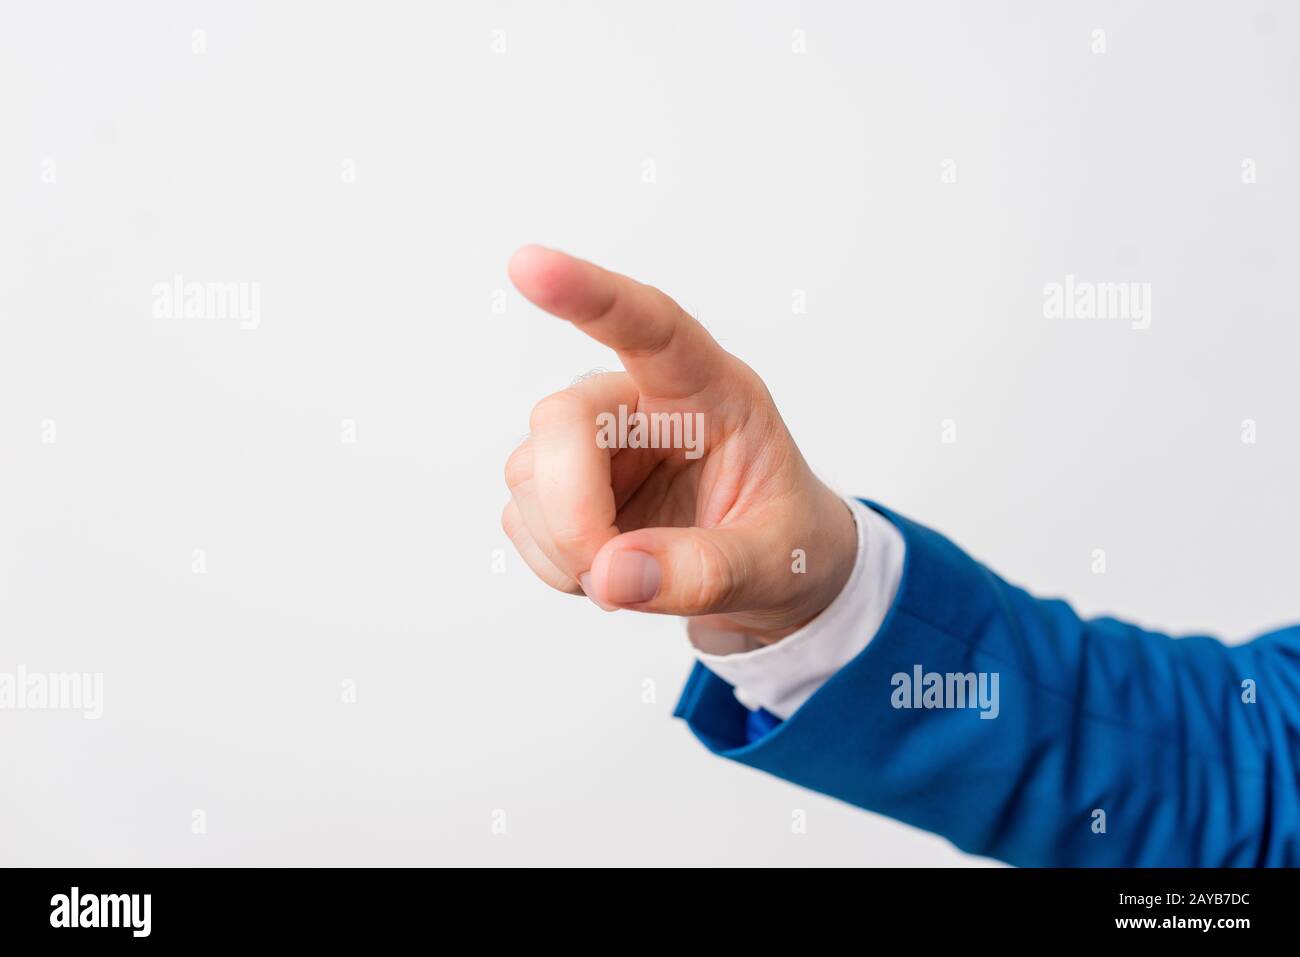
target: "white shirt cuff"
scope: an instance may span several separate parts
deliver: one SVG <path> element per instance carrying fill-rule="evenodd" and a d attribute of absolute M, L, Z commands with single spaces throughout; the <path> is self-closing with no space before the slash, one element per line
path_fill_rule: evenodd
<path fill-rule="evenodd" d="M 745 634 L 708 628 L 701 619 L 688 620 L 688 636 L 700 662 L 733 687 L 736 698 L 750 710 L 762 708 L 782 719 L 788 718 L 836 672 L 859 654 L 877 633 L 895 597 L 902 574 L 905 545 L 901 534 L 888 519 L 854 499 L 846 499 L 857 526 L 858 548 L 854 567 L 842 591 L 822 613 L 801 629 L 773 644 L 763 645 Z"/>

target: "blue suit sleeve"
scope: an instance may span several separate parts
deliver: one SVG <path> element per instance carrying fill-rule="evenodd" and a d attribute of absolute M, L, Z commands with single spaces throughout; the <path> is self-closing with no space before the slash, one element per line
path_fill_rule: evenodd
<path fill-rule="evenodd" d="M 1038 599 L 1005 582 L 940 535 L 872 504 L 899 528 L 906 542 L 905 564 L 895 603 L 872 642 L 784 722 L 756 717 L 736 701 L 730 686 L 697 663 L 675 711 L 709 749 L 727 758 L 946 837 L 962 850 L 1023 866 L 1300 866 L 1300 628 L 1287 628 L 1232 647 L 1205 636 L 1174 638 L 1108 618 L 1083 620 L 1063 601 Z M 983 675 L 988 689 L 997 675 L 997 712 L 953 696 L 930 699 L 948 706 L 926 707 L 898 676 L 916 676 Z"/>

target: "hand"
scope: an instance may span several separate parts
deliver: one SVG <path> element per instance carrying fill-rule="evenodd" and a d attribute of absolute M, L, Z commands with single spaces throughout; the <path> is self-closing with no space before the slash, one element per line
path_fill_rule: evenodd
<path fill-rule="evenodd" d="M 524 297 L 618 352 L 626 371 L 592 376 L 542 400 L 532 411 L 529 437 L 507 460 L 505 474 L 512 497 L 503 514 L 503 527 L 525 561 L 542 580 L 561 591 L 586 594 L 601 607 L 709 618 L 708 626 L 744 632 L 762 641 L 775 641 L 816 617 L 842 589 L 853 566 L 857 546 L 854 519 L 844 502 L 813 475 L 788 432 L 764 384 L 748 366 L 721 348 L 705 329 L 663 292 L 557 251 L 529 245 L 514 253 L 508 274 Z M 637 411 L 681 427 L 660 429 L 660 446 L 674 438 L 687 448 L 613 447 L 622 405 L 626 421 Z M 797 549 L 804 553 L 806 569 L 798 572 Z M 702 437 L 689 427 L 702 422 Z M 627 445 L 639 444 L 633 431 Z"/>

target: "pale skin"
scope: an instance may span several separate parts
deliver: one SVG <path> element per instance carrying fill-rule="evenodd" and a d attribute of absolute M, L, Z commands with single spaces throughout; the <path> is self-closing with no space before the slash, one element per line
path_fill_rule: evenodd
<path fill-rule="evenodd" d="M 501 523 L 523 559 L 543 582 L 567 594 L 586 595 L 601 607 L 706 619 L 710 627 L 743 632 L 767 644 L 778 640 L 813 620 L 841 591 L 853 566 L 857 546 L 854 520 L 845 503 L 813 474 L 793 440 L 760 377 L 743 362 L 723 349 L 698 322 L 661 291 L 555 250 L 529 245 L 515 252 L 508 265 L 511 280 L 527 299 L 614 350 L 626 371 L 592 376 L 541 400 L 531 412 L 529 437 L 508 458 L 504 472 L 511 495 Z M 682 448 L 602 448 L 597 440 L 599 414 L 616 412 L 620 405 L 645 412 L 703 413 L 706 439 L 703 457 L 688 460 Z M 805 570 L 796 574 L 795 549 L 806 555 Z"/>

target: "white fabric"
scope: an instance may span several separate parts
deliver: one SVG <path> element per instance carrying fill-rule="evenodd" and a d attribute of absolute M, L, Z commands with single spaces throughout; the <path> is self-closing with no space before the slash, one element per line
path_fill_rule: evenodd
<path fill-rule="evenodd" d="M 750 710 L 761 708 L 785 720 L 833 675 L 865 648 L 879 629 L 895 597 L 902 574 L 905 546 L 901 534 L 886 518 L 854 499 L 846 499 L 857 526 L 858 548 L 852 573 L 841 592 L 817 618 L 795 633 L 765 647 L 744 634 L 709 628 L 700 620 L 688 621 L 688 636 L 700 661 L 719 677 L 733 686 L 736 698 Z"/>

